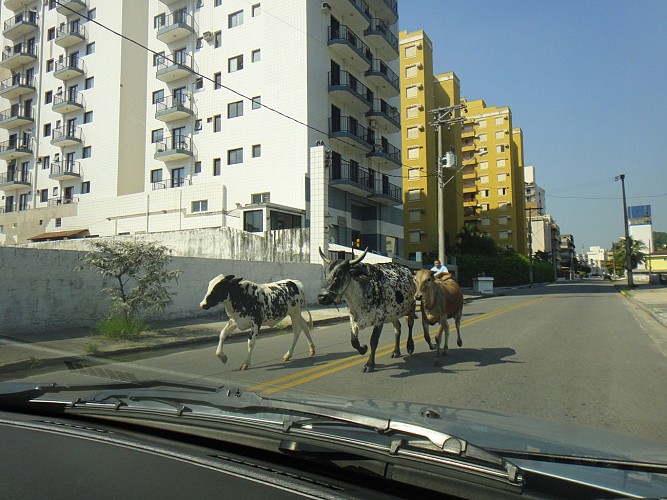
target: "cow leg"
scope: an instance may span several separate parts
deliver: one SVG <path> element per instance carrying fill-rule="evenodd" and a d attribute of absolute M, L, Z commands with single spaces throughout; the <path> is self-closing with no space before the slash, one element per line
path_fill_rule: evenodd
<path fill-rule="evenodd" d="M 351 324 L 351 345 L 357 350 L 360 355 L 364 355 L 367 352 L 368 346 L 366 345 L 361 346 L 358 338 L 359 328 L 355 324 Z"/>
<path fill-rule="evenodd" d="M 381 323 L 375 325 L 371 337 L 371 351 L 368 359 L 364 367 L 363 371 L 366 373 L 373 372 L 375 367 L 375 356 L 377 347 L 379 342 L 379 338 L 383 327 L 383 322 L 379 322 Z"/>
<path fill-rule="evenodd" d="M 240 371 L 246 370 L 250 365 L 251 361 L 251 357 L 255 342 L 255 340 L 261 326 L 262 325 L 257 325 L 253 323 L 251 327 L 251 333 L 249 334 L 248 345 L 248 354 L 246 359 L 244 363 L 240 366 Z"/>
<path fill-rule="evenodd" d="M 408 338 L 406 344 L 406 349 L 409 355 L 414 352 L 414 343 L 412 335 L 413 325 L 414 327 L 415 313 L 415 308 L 413 307 L 412 311 L 408 315 L 407 321 L 408 329 Z"/>
<path fill-rule="evenodd" d="M 223 351 L 223 347 L 224 341 L 227 335 L 234 331 L 237 327 L 235 320 L 231 319 L 229 321 L 221 331 L 219 338 L 219 343 L 216 352 L 216 356 L 220 358 L 223 364 L 227 362 L 227 357 Z"/>
<path fill-rule="evenodd" d="M 392 322 L 393 327 L 394 325 L 395 343 L 394 350 L 391 356 L 393 358 L 397 358 L 401 357 L 400 349 L 400 345 L 401 327 L 400 321 L 397 320 Z"/>
<path fill-rule="evenodd" d="M 435 364 L 437 367 L 440 363 L 440 359 L 443 354 L 440 348 L 444 327 L 442 323 L 439 323 L 437 332 L 435 338 L 434 346 L 433 348 L 436 352 L 435 360 Z M 446 348 L 444 352 L 446 353 Z"/>
<path fill-rule="evenodd" d="M 301 320 L 302 324 L 302 328 L 305 335 L 306 336 L 309 347 L 309 356 L 314 356 L 316 352 L 314 343 L 311 336 L 311 332 L 310 331 L 308 322 L 300 316 L 299 317 Z"/>
<path fill-rule="evenodd" d="M 428 345 L 430 350 L 434 350 L 438 347 L 436 344 L 432 343 L 430 333 L 430 326 L 427 321 L 425 313 L 422 310 L 422 323 L 424 338 L 425 341 Z"/>
<path fill-rule="evenodd" d="M 462 312 L 460 312 L 456 315 L 455 320 L 455 324 L 457 332 L 457 344 L 460 348 L 463 345 L 462 340 L 460 333 L 460 327 Z"/>
<path fill-rule="evenodd" d="M 291 314 L 290 316 L 292 324 L 293 336 L 293 340 L 291 346 L 287 352 L 283 357 L 283 361 L 288 361 L 292 357 L 293 353 L 295 347 L 301 332 L 302 326 L 301 318 L 295 314 Z"/>
<path fill-rule="evenodd" d="M 445 335 L 445 340 L 444 344 L 443 353 L 446 355 L 448 351 L 448 346 L 449 332 L 450 334 L 448 320 L 444 319 L 445 320 L 441 320 L 441 324 L 444 329 Z"/>

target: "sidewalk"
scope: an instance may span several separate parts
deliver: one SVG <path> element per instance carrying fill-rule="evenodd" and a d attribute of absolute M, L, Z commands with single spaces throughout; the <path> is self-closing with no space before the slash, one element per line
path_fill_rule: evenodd
<path fill-rule="evenodd" d="M 665 327 L 667 327 L 667 286 L 661 285 L 639 285 L 632 288 L 628 287 L 626 281 L 616 281 L 613 284 L 624 296 L 652 316 Z"/>
<path fill-rule="evenodd" d="M 172 347 L 201 344 L 210 344 L 213 349 L 217 344 L 220 332 L 226 322 L 222 317 L 223 311 L 221 307 L 216 317 L 200 317 L 154 323 L 151 330 L 143 334 L 139 340 L 131 342 L 116 342 L 107 340 L 100 336 L 91 328 L 44 330 L 31 333 L 29 340 L 23 336 L 0 336 L 0 374 L 29 369 L 36 369 L 51 365 L 61 364 L 68 360 L 90 356 L 98 358 L 132 354 Z M 349 321 L 348 307 L 321 306 L 313 306 L 309 308 L 315 326 Z M 286 318 L 277 327 L 261 329 L 261 333 L 284 330 L 288 335 L 292 332 L 290 319 Z M 473 293 L 471 289 L 464 289 L 464 300 L 469 301 L 483 297 Z M 247 335 L 247 331 L 237 332 L 232 335 Z M 304 313 L 304 317 L 308 320 L 308 315 Z"/>

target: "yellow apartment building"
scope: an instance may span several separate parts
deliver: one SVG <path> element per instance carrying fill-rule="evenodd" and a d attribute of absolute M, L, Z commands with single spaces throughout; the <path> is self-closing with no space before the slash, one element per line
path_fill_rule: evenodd
<path fill-rule="evenodd" d="M 438 150 L 436 127 L 430 125 L 434 118 L 430 111 L 436 109 L 460 104 L 460 81 L 453 72 L 433 75 L 433 44 L 423 30 L 408 33 L 404 31 L 399 33 L 401 98 L 404 225 L 405 257 L 411 260 L 417 260 L 420 254 L 424 262 L 431 262 L 438 254 L 438 180 L 437 176 Z M 461 171 L 454 173 L 456 169 L 446 169 L 444 201 L 446 243 L 453 245 L 456 241 L 456 236 L 463 226 L 462 183 Z M 457 124 L 448 129 L 445 125 L 441 130 L 443 152 L 451 151 L 461 158 L 461 126 Z M 454 111 L 453 117 L 459 116 L 459 111 Z"/>
<path fill-rule="evenodd" d="M 470 164 L 462 170 L 464 219 L 466 223 L 475 223 L 478 229 L 488 235 L 501 246 L 527 255 L 524 171 L 523 137 L 521 129 L 513 127 L 510 107 L 499 107 L 487 106 L 483 100 L 467 101 L 467 118 L 461 130 L 463 162 Z"/>

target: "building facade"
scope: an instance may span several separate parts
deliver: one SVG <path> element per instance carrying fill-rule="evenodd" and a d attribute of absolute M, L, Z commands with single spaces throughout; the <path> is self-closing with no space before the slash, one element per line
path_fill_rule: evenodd
<path fill-rule="evenodd" d="M 23 18 L 35 21 L 27 31 L 4 33 L 8 56 L 3 55 L 2 68 L 12 73 L 1 83 L 0 94 L 11 115 L 30 108 L 33 122 L 15 121 L 1 130 L 0 171 L 6 178 L 0 185 L 4 209 L 0 217 L 0 243 L 20 242 L 38 233 L 85 229 L 93 236 L 227 226 L 254 232 L 310 226 L 310 148 L 323 143 L 327 149 L 328 191 L 327 221 L 328 241 L 348 245 L 355 240 L 377 252 L 399 254 L 403 244 L 397 18 L 397 2 L 381 0 L 336 0 L 332 1 L 152 0 L 147 2 L 87 0 L 48 2 L 5 0 L 3 17 L 23 26 Z M 12 62 L 25 49 L 29 55 Z"/>
<path fill-rule="evenodd" d="M 401 89 L 404 198 L 404 233 L 406 256 L 409 260 L 427 259 L 432 260 L 438 253 L 438 135 L 436 127 L 432 125 L 434 117 L 431 111 L 461 104 L 459 80 L 455 73 L 433 74 L 433 46 L 426 33 L 421 31 L 399 33 L 400 47 Z M 447 244 L 456 244 L 456 236 L 463 226 L 463 207 L 461 195 L 464 174 L 455 167 L 443 169 L 444 195 L 444 225 Z M 442 153 L 452 152 L 460 161 L 461 157 L 460 123 L 441 127 Z M 460 110 L 452 110 L 451 118 L 460 117 Z"/>
<path fill-rule="evenodd" d="M 467 115 L 462 130 L 462 140 L 463 162 L 470 161 L 474 168 L 463 175 L 464 218 L 466 223 L 474 224 L 501 246 L 523 254 L 527 253 L 525 191 L 524 174 L 523 137 L 521 128 L 513 128 L 511 108 L 487 106 L 483 100 L 467 101 Z"/>

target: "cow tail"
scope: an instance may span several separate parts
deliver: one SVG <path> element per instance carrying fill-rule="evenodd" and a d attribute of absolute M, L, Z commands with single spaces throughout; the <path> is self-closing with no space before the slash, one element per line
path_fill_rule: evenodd
<path fill-rule="evenodd" d="M 308 324 L 309 326 L 309 330 L 312 331 L 314 327 L 314 323 L 312 317 L 312 315 L 306 305 L 305 309 L 309 316 L 309 320 Z"/>

